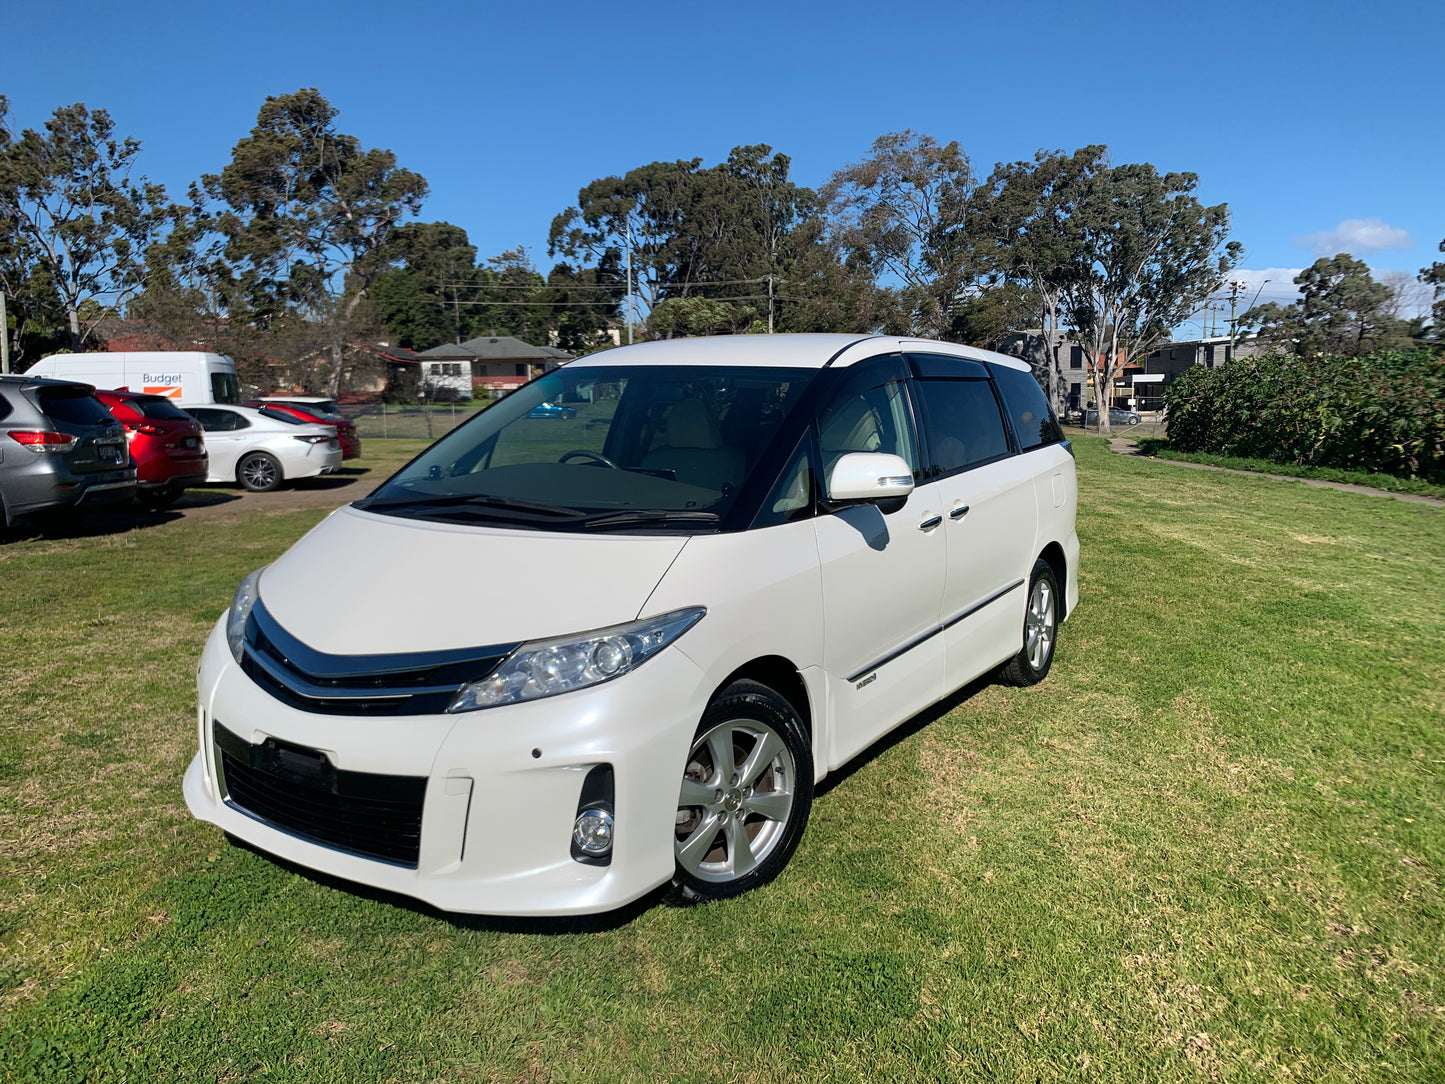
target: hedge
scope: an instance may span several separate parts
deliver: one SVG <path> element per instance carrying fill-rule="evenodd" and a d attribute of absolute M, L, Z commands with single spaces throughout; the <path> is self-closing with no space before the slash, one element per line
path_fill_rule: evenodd
<path fill-rule="evenodd" d="M 1271 460 L 1275 462 L 1370 471 L 1445 484 L 1445 359 L 1419 349 L 1406 352 L 1384 352 L 1356 358 L 1277 356 L 1237 358 L 1216 369 L 1193 367 L 1180 376 L 1166 391 L 1169 442 L 1175 450 Z"/>

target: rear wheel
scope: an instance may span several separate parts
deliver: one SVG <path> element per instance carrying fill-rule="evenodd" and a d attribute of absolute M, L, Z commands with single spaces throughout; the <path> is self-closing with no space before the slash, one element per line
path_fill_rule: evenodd
<path fill-rule="evenodd" d="M 252 452 L 242 457 L 238 465 L 237 474 L 240 484 L 250 492 L 265 492 L 278 488 L 284 476 L 279 462 L 267 452 Z"/>
<path fill-rule="evenodd" d="M 809 817 L 813 792 L 813 767 L 810 745 L 796 712 L 784 697 L 758 682 L 743 680 L 731 684 L 707 707 L 684 766 L 674 830 L 676 862 L 675 889 L 686 900 L 709 900 L 733 897 L 768 882 L 784 868 L 796 847 Z"/>
<path fill-rule="evenodd" d="M 1024 643 L 1020 652 L 999 669 L 999 678 L 1002 683 L 1015 686 L 1028 686 L 1040 682 L 1049 673 L 1057 639 L 1059 595 L 1057 583 L 1051 566 L 1041 558 L 1035 562 L 1029 582 L 1029 593 L 1024 616 Z"/>

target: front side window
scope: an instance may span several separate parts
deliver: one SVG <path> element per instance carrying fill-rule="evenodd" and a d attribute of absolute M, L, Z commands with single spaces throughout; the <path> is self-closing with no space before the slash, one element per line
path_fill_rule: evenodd
<path fill-rule="evenodd" d="M 871 387 L 850 381 L 819 418 L 818 433 L 824 476 L 829 477 L 838 459 L 850 452 L 880 452 L 898 455 L 906 461 L 917 477 L 920 468 L 915 427 L 905 383 L 900 379 L 890 379 Z"/>
<path fill-rule="evenodd" d="M 1009 454 L 1009 445 L 1003 419 L 994 393 L 988 380 L 920 380 L 915 384 L 922 404 L 931 462 L 935 474 L 947 474 L 991 461 Z"/>
<path fill-rule="evenodd" d="M 557 369 L 492 405 L 419 456 L 360 505 L 368 510 L 403 516 L 507 523 L 543 529 L 682 528 L 712 529 L 728 511 L 815 375 L 815 370 L 650 365 L 572 366 Z"/>

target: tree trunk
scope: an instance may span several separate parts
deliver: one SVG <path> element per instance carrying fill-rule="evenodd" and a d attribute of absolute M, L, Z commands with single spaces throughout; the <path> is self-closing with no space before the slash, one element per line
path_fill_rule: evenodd
<path fill-rule="evenodd" d="M 81 337 L 78 313 L 78 306 L 68 306 L 70 342 L 70 348 L 72 352 L 78 352 L 81 344 Z"/>
<path fill-rule="evenodd" d="M 333 343 L 330 349 L 333 363 L 333 371 L 330 378 L 330 397 L 334 400 L 338 397 L 341 378 L 343 359 L 343 349 L 339 343 Z"/>

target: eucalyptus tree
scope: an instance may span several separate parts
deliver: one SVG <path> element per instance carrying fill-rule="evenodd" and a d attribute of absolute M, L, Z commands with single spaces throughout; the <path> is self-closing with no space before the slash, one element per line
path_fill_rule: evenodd
<path fill-rule="evenodd" d="M 579 192 L 578 203 L 553 219 L 548 251 L 596 268 L 608 265 L 624 270 L 629 252 L 632 258 L 635 287 L 649 313 L 666 301 L 701 297 L 732 306 L 735 314 L 750 309 L 766 314 L 770 295 L 777 302 L 779 287 L 787 282 L 798 247 L 790 242 L 799 224 L 817 215 L 817 196 L 789 180 L 790 158 L 763 144 L 734 147 L 725 163 L 705 168 L 700 159 L 650 163 L 619 177 L 597 179 Z M 687 334 L 699 327 L 729 328 L 744 318 L 716 319 L 721 309 L 695 306 L 662 316 L 650 330 L 667 334 Z M 704 319 L 681 316 L 684 312 L 713 314 Z"/>
<path fill-rule="evenodd" d="M 911 310 L 912 331 L 937 336 L 946 332 L 954 304 L 979 271 L 964 229 L 977 182 L 970 162 L 956 141 L 941 145 L 932 137 L 907 130 L 879 136 L 867 157 L 836 172 L 819 193 L 826 206 L 832 238 L 844 253 L 863 262 L 875 273 L 898 281 L 904 305 Z"/>
<path fill-rule="evenodd" d="M 1083 253 L 1073 217 L 1094 177 L 1108 168 L 1107 148 L 1092 144 L 1065 155 L 1063 151 L 1039 151 L 1032 160 L 998 165 L 978 194 L 968 232 L 980 258 L 999 281 L 999 288 L 986 292 L 965 314 L 977 309 L 1002 331 L 1016 314 L 1025 314 L 1024 329 L 1038 328 L 1039 336 L 1025 336 L 1025 356 L 1058 411 L 1065 407 L 1067 386 L 1058 349 L 1070 325 L 1065 308 L 1066 289 L 1084 270 Z M 978 341 L 977 331 L 967 341 Z"/>
<path fill-rule="evenodd" d="M 235 145 L 230 161 L 219 174 L 203 177 L 206 193 L 223 204 L 213 223 L 225 240 L 225 256 L 236 270 L 240 294 L 252 305 L 299 309 L 311 322 L 327 327 L 330 392 L 338 391 L 352 322 L 375 279 L 390 265 L 389 244 L 405 217 L 416 214 L 429 191 L 424 177 L 399 166 L 391 150 L 364 149 L 356 137 L 339 132 L 335 123 L 338 112 L 314 87 L 265 100 L 250 134 Z"/>
<path fill-rule="evenodd" d="M 0 272 L 6 294 L 15 296 L 23 309 L 38 313 L 52 306 L 62 311 L 70 349 L 78 349 L 93 332 L 94 321 L 83 321 L 82 313 L 100 314 L 117 311 L 144 286 L 147 274 L 146 252 L 179 213 L 167 200 L 164 188 L 141 177 L 132 178 L 142 145 L 133 138 L 117 139 L 111 117 L 104 109 L 90 110 L 82 103 L 57 108 L 41 130 L 14 131 L 6 99 L 0 96 Z"/>
<path fill-rule="evenodd" d="M 1193 194 L 1199 182 L 1194 173 L 1160 174 L 1148 163 L 1103 167 L 1102 160 L 1080 182 L 1060 228 L 1073 265 L 1062 280 L 1061 310 L 1090 357 L 1101 429 L 1108 432 L 1108 393 L 1127 359 L 1147 354 L 1216 290 L 1242 257 L 1242 245 L 1228 239 L 1230 220 L 1227 204 L 1204 207 Z"/>

